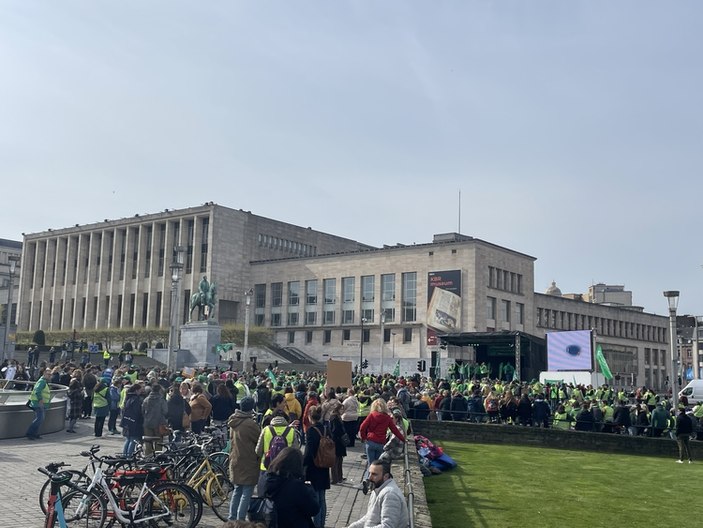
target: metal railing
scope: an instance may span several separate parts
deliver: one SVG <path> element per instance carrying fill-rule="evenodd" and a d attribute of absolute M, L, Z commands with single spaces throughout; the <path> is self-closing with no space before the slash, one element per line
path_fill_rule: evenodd
<path fill-rule="evenodd" d="M 407 501 L 409 520 L 409 528 L 414 528 L 414 494 L 412 482 L 412 474 L 410 469 L 409 454 L 409 447 L 408 446 L 410 441 L 414 442 L 414 434 L 412 431 L 412 424 L 409 422 L 408 428 L 406 434 L 406 441 L 404 444 L 404 475 Z"/>

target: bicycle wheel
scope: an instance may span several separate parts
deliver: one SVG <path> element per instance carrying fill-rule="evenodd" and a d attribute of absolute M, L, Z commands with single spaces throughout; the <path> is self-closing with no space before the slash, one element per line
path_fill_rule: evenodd
<path fill-rule="evenodd" d="M 182 486 L 175 483 L 163 483 L 151 488 L 151 494 L 145 509 L 145 517 L 157 517 L 149 521 L 149 525 L 155 528 L 160 527 L 191 528 L 196 526 L 197 507 L 194 502 L 191 493 Z"/>
<path fill-rule="evenodd" d="M 198 491 L 191 487 L 186 484 L 180 483 L 181 487 L 190 493 L 193 500 L 194 506 L 196 507 L 195 524 L 197 526 L 203 514 L 204 504 L 203 500 Z"/>
<path fill-rule="evenodd" d="M 62 497 L 62 504 L 66 525 L 73 528 L 101 528 L 105 523 L 107 516 L 107 505 L 104 498 L 100 495 L 93 491 L 81 490 L 72 490 Z"/>
<path fill-rule="evenodd" d="M 234 486 L 225 476 L 218 474 L 208 480 L 206 491 L 207 495 L 207 501 L 216 515 L 223 521 L 227 521 L 229 512 L 230 501 Z"/>
<path fill-rule="evenodd" d="M 220 473 L 226 477 L 228 477 L 229 473 L 229 454 L 224 452 L 215 452 L 208 456 L 208 458 L 211 464 L 212 468 L 215 473 Z"/>
<path fill-rule="evenodd" d="M 87 487 L 91 480 L 84 471 L 65 469 L 64 472 L 72 474 L 71 481 L 75 485 Z M 47 480 L 42 487 L 39 494 L 39 504 L 44 515 L 46 515 L 46 510 L 51 489 L 51 479 L 47 479 Z M 62 495 L 66 494 L 73 489 L 66 485 L 61 488 L 61 493 Z"/>

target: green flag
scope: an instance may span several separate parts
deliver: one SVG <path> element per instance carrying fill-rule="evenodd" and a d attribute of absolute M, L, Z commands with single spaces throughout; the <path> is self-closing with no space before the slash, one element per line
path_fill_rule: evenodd
<path fill-rule="evenodd" d="M 224 343 L 216 345 L 216 352 L 219 353 L 228 351 L 232 349 L 234 345 L 233 343 Z"/>
<path fill-rule="evenodd" d="M 603 354 L 601 345 L 599 344 L 596 349 L 596 359 L 601 370 L 605 378 L 609 380 L 613 379 L 613 376 L 610 370 L 606 360 Z"/>
<path fill-rule="evenodd" d="M 395 367 L 393 371 L 393 375 L 394 377 L 398 377 L 400 374 L 400 363 L 398 359 L 395 366 Z"/>
<path fill-rule="evenodd" d="M 278 384 L 276 377 L 272 371 L 271 370 L 267 370 L 266 373 L 272 383 L 273 383 L 274 387 Z"/>

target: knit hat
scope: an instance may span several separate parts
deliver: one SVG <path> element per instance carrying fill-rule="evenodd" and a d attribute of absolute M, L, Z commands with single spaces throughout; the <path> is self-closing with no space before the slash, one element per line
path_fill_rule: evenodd
<path fill-rule="evenodd" d="M 243 412 L 251 412 L 254 408 L 255 403 L 253 398 L 251 397 L 246 397 L 239 401 L 240 409 Z"/>

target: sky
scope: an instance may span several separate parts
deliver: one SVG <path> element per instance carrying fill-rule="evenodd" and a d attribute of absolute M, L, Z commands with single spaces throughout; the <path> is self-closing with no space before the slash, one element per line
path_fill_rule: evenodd
<path fill-rule="evenodd" d="M 0 238 L 22 241 L 22 234 L 197 205 L 208 201 L 376 245 L 431 242 L 433 234 L 459 231 L 536 257 L 535 290 L 543 292 L 554 279 L 564 293 L 583 292 L 593 283 L 621 284 L 633 292 L 633 302 L 656 314 L 668 313 L 663 290 L 681 290 L 679 313 L 703 315 L 703 249 L 698 232 L 703 184 L 703 42 L 701 2 L 519 0 L 493 1 L 322 1 L 61 1 L 3 0 L 0 13 Z"/>

